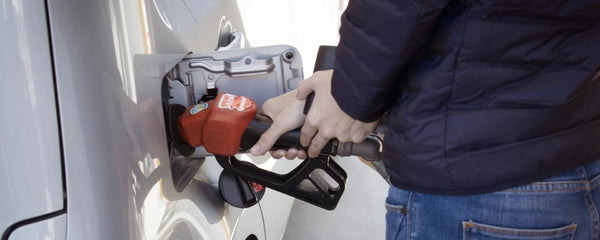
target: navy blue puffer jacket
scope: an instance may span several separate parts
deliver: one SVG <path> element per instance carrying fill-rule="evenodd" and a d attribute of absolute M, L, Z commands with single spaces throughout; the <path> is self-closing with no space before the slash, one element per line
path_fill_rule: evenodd
<path fill-rule="evenodd" d="M 466 0 L 462 1 L 422 0 L 352 0 L 343 15 L 331 92 L 342 109 L 354 118 L 367 122 L 377 119 L 389 110 L 389 122 L 384 144 L 384 160 L 394 186 L 419 192 L 460 195 L 495 191 L 539 180 L 600 158 L 600 0 Z"/>

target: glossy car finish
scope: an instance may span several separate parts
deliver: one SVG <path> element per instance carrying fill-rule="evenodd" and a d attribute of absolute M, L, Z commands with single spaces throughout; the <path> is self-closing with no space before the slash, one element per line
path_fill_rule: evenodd
<path fill-rule="evenodd" d="M 64 208 L 60 145 L 60 141 L 55 102 L 50 51 L 44 4 L 27 1 L 0 1 L 0 73 L 2 73 L 2 87 L 0 87 L 0 109 L 2 113 L 0 119 L 0 221 L 0 237 L 5 229 L 20 221 L 48 214 L 60 212 Z"/>
<path fill-rule="evenodd" d="M 206 159 L 190 184 L 180 193 L 174 189 L 160 97 L 160 84 L 165 73 L 188 53 L 213 51 L 234 28 L 244 31 L 235 1 L 175 1 L 153 0 L 122 1 L 112 0 L 102 1 L 84 0 L 78 1 L 48 0 L 46 4 L 21 1 L 2 2 L 6 14 L 23 23 L 2 22 L 2 32 L 11 30 L 15 36 L 2 55 L 2 73 L 25 69 L 8 76 L 12 79 L 24 79 L 1 89 L 2 108 L 18 117 L 2 119 L 1 168 L 10 185 L 0 185 L 2 192 L 21 191 L 20 195 L 9 195 L 1 210 L 16 216 L 11 218 L 0 217 L 3 228 L 12 225 L 9 239 L 28 239 L 32 236 L 74 239 L 245 239 L 252 235 L 260 239 L 281 238 L 293 201 L 274 192 L 268 193 L 262 205 L 269 205 L 268 210 L 259 205 L 246 209 L 233 208 L 224 203 L 219 194 L 216 185 L 221 169 L 213 159 Z M 30 182 L 14 182 L 15 176 L 8 171 L 17 171 Z M 278 168 L 271 159 L 263 159 L 263 167 Z M 43 195 L 34 202 L 23 200 L 36 194 Z M 30 41 L 23 50 L 23 35 Z M 18 135 L 29 130 L 32 137 Z M 18 131 L 10 129 L 11 125 L 20 127 Z M 56 215 L 38 216 L 55 211 Z M 23 212 L 14 206 L 25 206 Z M 35 218 L 30 222 L 21 222 L 28 218 Z M 17 59 L 21 62 L 4 64 Z M 63 171 L 61 171 L 61 143 Z M 31 159 L 42 160 L 29 163 Z M 19 162 L 25 155 L 28 159 Z"/>
<path fill-rule="evenodd" d="M 15 229 L 10 235 L 10 239 L 22 239 L 26 240 L 39 239 L 67 239 L 66 234 L 67 218 L 66 214 L 61 214 L 61 215 L 43 220 L 24 225 L 20 227 Z"/>

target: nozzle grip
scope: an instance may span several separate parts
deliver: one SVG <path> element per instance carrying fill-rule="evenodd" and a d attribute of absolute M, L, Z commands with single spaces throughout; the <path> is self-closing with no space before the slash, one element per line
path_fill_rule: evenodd
<path fill-rule="evenodd" d="M 305 104 L 303 109 L 303 113 L 306 115 L 307 115 L 312 105 L 312 103 L 314 99 L 315 93 L 313 92 L 311 92 L 307 97 L 305 101 Z"/>
<path fill-rule="evenodd" d="M 258 113 L 255 117 L 250 123 L 242 135 L 241 139 L 240 150 L 242 151 L 246 151 L 254 145 L 260 138 L 263 133 L 269 129 L 272 124 L 272 120 L 268 116 Z M 275 143 L 271 149 L 273 150 L 294 148 L 299 149 L 307 149 L 301 145 L 300 140 L 301 130 L 294 130 L 286 133 L 281 136 Z M 335 151 L 337 144 L 337 140 L 332 140 L 327 144 L 321 152 L 328 155 L 337 155 Z"/>
<path fill-rule="evenodd" d="M 332 139 L 321 151 L 322 154 L 329 155 L 348 156 L 353 155 L 362 157 L 366 160 L 373 161 L 381 159 L 381 151 L 382 141 L 375 135 L 369 135 L 362 143 L 341 143 L 336 139 Z M 267 116 L 263 114 L 256 114 L 255 118 L 250 123 L 242 135 L 240 147 L 242 151 L 246 151 L 254 145 L 259 140 L 261 135 L 271 126 L 272 120 Z M 293 130 L 283 135 L 277 140 L 272 148 L 273 150 L 294 148 L 307 150 L 300 143 L 301 130 Z"/>
<path fill-rule="evenodd" d="M 318 48 L 317 57 L 315 61 L 315 65 L 313 71 L 314 72 L 325 70 L 329 70 L 334 69 L 335 65 L 335 54 L 336 46 L 327 46 L 323 45 Z M 307 96 L 303 112 L 305 115 L 309 111 L 313 101 L 315 93 L 313 92 Z"/>

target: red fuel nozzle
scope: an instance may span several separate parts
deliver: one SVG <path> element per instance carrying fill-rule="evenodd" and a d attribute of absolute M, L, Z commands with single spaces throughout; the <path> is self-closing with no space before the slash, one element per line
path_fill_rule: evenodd
<path fill-rule="evenodd" d="M 224 93 L 219 93 L 215 99 L 208 102 L 203 102 L 187 108 L 183 114 L 179 117 L 180 132 L 183 139 L 191 146 L 195 147 L 203 145 L 208 152 L 218 155 L 228 156 L 232 156 L 236 154 L 240 147 L 240 140 L 244 131 L 256 114 L 257 110 L 257 105 L 253 100 L 247 97 Z"/>

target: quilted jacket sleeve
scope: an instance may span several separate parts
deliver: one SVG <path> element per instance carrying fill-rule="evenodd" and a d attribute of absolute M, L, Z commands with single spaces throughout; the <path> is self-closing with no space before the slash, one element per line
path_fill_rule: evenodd
<path fill-rule="evenodd" d="M 366 122 L 377 120 L 389 107 L 393 102 L 393 91 L 396 86 L 393 74 L 402 71 L 412 60 L 421 46 L 426 42 L 437 23 L 441 13 L 449 0 L 351 0 L 341 19 L 340 41 L 336 49 L 335 69 L 332 81 L 332 94 L 343 111 L 356 119 Z"/>

